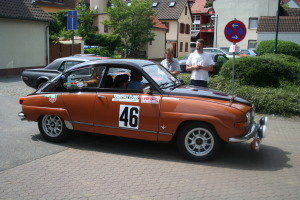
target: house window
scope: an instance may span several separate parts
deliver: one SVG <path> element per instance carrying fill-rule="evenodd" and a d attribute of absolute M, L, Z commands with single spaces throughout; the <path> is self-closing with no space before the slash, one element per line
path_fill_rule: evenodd
<path fill-rule="evenodd" d="M 193 18 L 194 21 L 200 21 L 200 15 L 194 15 Z"/>
<path fill-rule="evenodd" d="M 180 52 L 184 51 L 183 50 L 183 42 L 180 42 Z"/>
<path fill-rule="evenodd" d="M 193 24 L 192 26 L 192 30 L 195 31 L 199 31 L 200 29 L 200 24 Z"/>
<path fill-rule="evenodd" d="M 188 43 L 186 41 L 185 46 L 185 52 L 188 52 Z"/>
<path fill-rule="evenodd" d="M 180 24 L 180 33 L 184 33 L 185 24 L 181 23 Z"/>
<path fill-rule="evenodd" d="M 187 15 L 187 5 L 185 8 L 185 15 Z"/>
<path fill-rule="evenodd" d="M 104 25 L 104 33 L 108 33 L 108 26 L 106 25 Z"/>
<path fill-rule="evenodd" d="M 248 49 L 255 49 L 257 45 L 257 40 L 248 40 Z"/>
<path fill-rule="evenodd" d="M 168 29 L 167 30 L 167 34 L 169 31 L 169 22 L 163 22 Z"/>
<path fill-rule="evenodd" d="M 186 34 L 190 34 L 190 25 L 188 24 L 186 24 L 185 28 L 185 32 Z"/>
<path fill-rule="evenodd" d="M 174 7 L 176 2 L 172 1 L 171 3 L 170 1 L 169 7 Z"/>
<path fill-rule="evenodd" d="M 249 18 L 249 29 L 257 29 L 258 23 L 258 18 Z"/>
<path fill-rule="evenodd" d="M 157 7 L 158 3 L 159 2 L 154 2 L 152 5 L 152 7 Z"/>

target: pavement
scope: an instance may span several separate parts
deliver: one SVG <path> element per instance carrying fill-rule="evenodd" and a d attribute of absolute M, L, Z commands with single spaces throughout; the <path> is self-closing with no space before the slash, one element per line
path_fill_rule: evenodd
<path fill-rule="evenodd" d="M 248 143 L 229 144 L 224 146 L 223 151 L 213 160 L 201 163 L 184 160 L 179 154 L 175 146 L 168 143 L 159 143 L 130 139 L 87 133 L 79 133 L 73 134 L 68 142 L 59 144 L 48 143 L 42 139 L 37 130 L 37 123 L 32 123 L 29 128 L 23 123 L 24 129 L 10 127 L 28 137 L 15 145 L 14 151 L 24 151 L 21 145 L 31 143 L 37 151 L 41 151 L 43 147 L 48 148 L 51 153 L 46 152 L 5 167 L 0 170 L 0 199 L 111 199 L 159 199 L 189 199 L 234 199 L 262 199 L 266 200 L 293 199 L 300 200 L 300 118 L 283 118 L 270 115 L 268 135 L 263 141 L 260 152 L 251 151 Z M 0 79 L 0 97 L 6 100 L 7 108 L 10 103 L 9 98 L 15 99 L 30 90 L 17 78 L 8 79 Z M 7 116 L 4 121 L 9 124 L 12 119 Z M 4 137 L 8 130 L 2 128 Z M 26 134 L 30 129 L 32 130 L 30 134 Z M 1 127 L 6 125 L 0 122 Z"/>

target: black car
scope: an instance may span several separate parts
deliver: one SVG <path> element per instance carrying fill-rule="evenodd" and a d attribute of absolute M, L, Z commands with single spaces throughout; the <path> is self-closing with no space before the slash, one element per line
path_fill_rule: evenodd
<path fill-rule="evenodd" d="M 102 57 L 92 56 L 84 56 L 80 55 L 82 56 L 75 56 L 59 58 L 55 60 L 44 68 L 32 69 L 28 69 L 23 71 L 21 77 L 22 75 L 22 80 L 30 87 L 37 89 L 44 85 L 45 83 L 64 71 L 77 64 L 82 63 L 88 61 L 106 59 Z"/>

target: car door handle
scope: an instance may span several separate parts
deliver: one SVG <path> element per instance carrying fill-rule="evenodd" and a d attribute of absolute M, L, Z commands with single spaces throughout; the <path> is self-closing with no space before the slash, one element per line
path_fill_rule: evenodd
<path fill-rule="evenodd" d="M 106 99 L 106 97 L 101 95 L 96 96 L 101 99 Z"/>

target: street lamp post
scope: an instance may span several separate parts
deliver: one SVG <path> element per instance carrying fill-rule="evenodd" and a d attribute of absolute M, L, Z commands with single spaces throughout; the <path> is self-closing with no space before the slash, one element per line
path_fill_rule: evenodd
<path fill-rule="evenodd" d="M 277 54 L 277 48 L 278 38 L 279 20 L 280 5 L 281 0 L 278 0 L 278 6 L 276 18 L 276 29 L 275 38 L 275 42 L 274 53 Z"/>
<path fill-rule="evenodd" d="M 217 48 L 217 31 L 218 19 L 218 15 L 212 15 L 211 18 L 212 21 L 213 19 L 214 23 L 214 31 L 215 29 L 214 34 L 214 47 Z"/>

